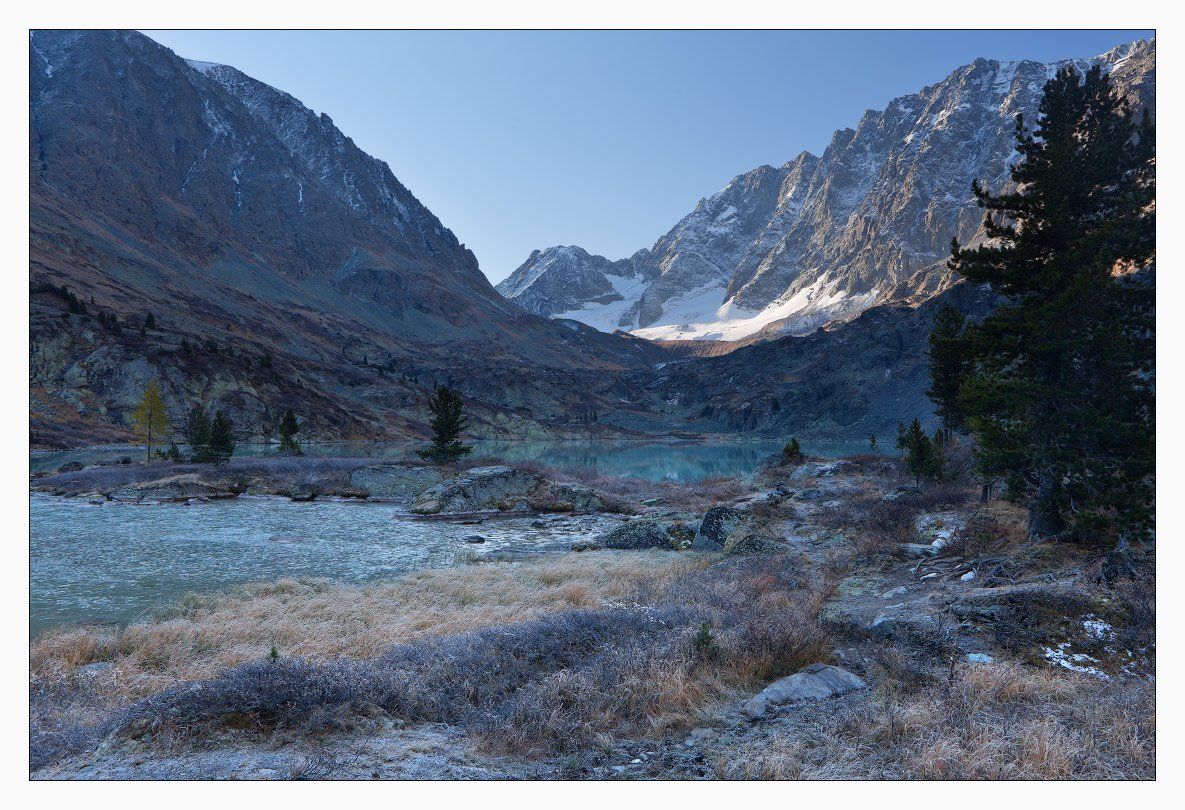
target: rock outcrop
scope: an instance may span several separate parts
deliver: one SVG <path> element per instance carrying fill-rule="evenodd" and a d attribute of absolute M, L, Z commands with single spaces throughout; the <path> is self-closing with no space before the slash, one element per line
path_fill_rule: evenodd
<path fill-rule="evenodd" d="M 771 709 L 784 704 L 805 700 L 820 700 L 838 696 L 857 690 L 867 689 L 866 683 L 856 675 L 838 667 L 817 663 L 808 666 L 794 674 L 776 681 L 743 705 L 742 713 L 754 720 L 764 717 Z"/>
<path fill-rule="evenodd" d="M 722 551 L 729 537 L 739 526 L 743 517 L 742 512 L 730 507 L 713 507 L 705 513 L 690 548 L 695 551 Z"/>
<path fill-rule="evenodd" d="M 507 466 L 496 465 L 473 468 L 455 477 L 442 481 L 422 492 L 411 507 L 411 512 L 422 515 L 432 515 L 495 511 L 529 512 L 534 511 L 577 512 L 594 511 L 603 506 L 595 491 L 584 485 L 563 482 L 559 483 L 547 481 L 539 475 Z"/>
<path fill-rule="evenodd" d="M 636 550 L 656 548 L 672 548 L 673 537 L 669 530 L 670 522 L 647 519 L 633 520 L 607 532 L 596 538 L 596 542 L 604 548 L 620 550 Z"/>

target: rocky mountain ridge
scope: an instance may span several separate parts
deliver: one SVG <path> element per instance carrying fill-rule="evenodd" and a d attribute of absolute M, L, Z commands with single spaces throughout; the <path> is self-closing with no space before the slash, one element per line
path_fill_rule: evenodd
<path fill-rule="evenodd" d="M 980 239 L 981 214 L 969 191 L 974 178 L 996 191 L 1008 182 L 1017 113 L 1034 122 L 1043 86 L 1058 68 L 1071 64 L 1081 71 L 1097 63 L 1109 71 L 1121 92 L 1135 104 L 1155 111 L 1155 42 L 1138 40 L 1093 58 L 1045 64 L 1033 61 L 1002 62 L 980 59 L 953 72 L 941 82 L 890 102 L 883 111 L 867 111 L 855 129 L 839 129 L 820 158 L 805 152 L 780 167 L 762 166 L 738 177 L 717 194 L 704 199 L 652 247 L 615 263 L 572 246 L 536 251 L 497 290 L 535 314 L 579 320 L 605 330 L 622 329 L 647 338 L 665 340 L 750 340 L 785 334 L 808 334 L 828 322 L 847 320 L 875 304 L 901 300 L 922 301 L 951 286 L 945 264 L 952 235 L 964 243 Z"/>
<path fill-rule="evenodd" d="M 425 431 L 424 395 L 437 383 L 452 383 L 469 398 L 477 430 L 499 435 L 546 435 L 563 430 L 568 416 L 603 408 L 596 383 L 604 374 L 645 367 L 667 356 L 660 346 L 532 316 L 499 296 L 479 269 L 476 257 L 395 176 L 385 163 L 364 153 L 323 114 L 231 67 L 184 60 L 140 33 L 116 31 L 35 31 L 30 33 L 30 380 L 33 441 L 51 445 L 126 438 L 132 410 L 149 379 L 157 378 L 175 425 L 193 404 L 229 411 L 245 437 L 266 438 L 287 406 L 307 419 L 303 435 L 342 438 L 410 435 Z M 64 288 L 87 306 L 89 314 L 68 311 Z M 98 314 L 110 315 L 119 326 L 96 325 Z M 151 312 L 154 324 L 140 332 Z"/>

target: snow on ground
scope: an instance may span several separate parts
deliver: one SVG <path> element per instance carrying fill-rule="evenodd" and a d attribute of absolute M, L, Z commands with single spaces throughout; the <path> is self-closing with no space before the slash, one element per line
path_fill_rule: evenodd
<path fill-rule="evenodd" d="M 776 301 L 761 310 L 750 310 L 739 307 L 732 300 L 722 301 L 725 291 L 723 286 L 716 284 L 703 287 L 679 298 L 672 299 L 665 304 L 662 317 L 656 323 L 644 328 L 631 330 L 633 334 L 652 340 L 736 340 L 752 335 L 768 325 L 795 315 L 831 308 L 843 303 L 849 297 L 846 291 L 833 289 L 824 275 L 787 299 Z M 870 300 L 875 299 L 875 290 L 868 295 Z"/>
<path fill-rule="evenodd" d="M 556 319 L 564 319 L 577 320 L 604 332 L 612 332 L 619 329 L 620 320 L 637 301 L 647 288 L 649 282 L 642 275 L 620 276 L 608 274 L 604 277 L 611 283 L 616 293 L 622 296 L 622 300 L 615 301 L 605 304 L 590 302 L 579 308 L 550 316 Z"/>
<path fill-rule="evenodd" d="M 194 69 L 204 74 L 214 68 L 223 67 L 220 64 L 195 60 L 185 59 L 187 64 Z"/>

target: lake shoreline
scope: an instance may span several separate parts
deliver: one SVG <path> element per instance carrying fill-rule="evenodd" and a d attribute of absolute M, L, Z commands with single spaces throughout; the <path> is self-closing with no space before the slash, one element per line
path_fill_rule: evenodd
<path fill-rule="evenodd" d="M 844 460 L 771 461 L 748 479 L 688 486 L 634 481 L 633 513 L 599 536 L 653 544 L 543 553 L 509 561 L 475 558 L 363 584 L 291 578 L 187 596 L 159 617 L 121 627 L 78 627 L 46 633 L 33 642 L 33 778 L 440 778 L 668 779 L 739 778 L 1154 778 L 1154 626 L 1142 612 L 1148 584 L 1094 585 L 1087 576 L 1098 554 L 1075 543 L 1026 543 L 1023 510 L 1000 501 L 981 504 L 971 478 L 914 490 L 895 459 L 858 457 Z M 779 705 L 767 690 L 821 668 L 842 669 L 854 692 Z M 1007 704 L 1010 726 L 1000 730 L 994 707 Z M 1152 556 L 1135 564 L 1154 576 Z"/>

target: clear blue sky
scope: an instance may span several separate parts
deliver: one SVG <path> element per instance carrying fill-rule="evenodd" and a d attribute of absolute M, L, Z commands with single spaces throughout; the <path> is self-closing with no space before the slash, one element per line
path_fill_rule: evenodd
<path fill-rule="evenodd" d="M 821 154 L 835 129 L 855 125 L 866 109 L 883 109 L 892 98 L 918 90 L 977 58 L 1050 60 L 1091 56 L 1153 32 L 1133 31 L 874 31 L 626 32 L 144 31 L 183 57 L 231 65 L 298 98 L 318 113 L 324 112 L 364 150 L 388 162 L 396 176 L 476 253 L 484 272 L 495 282 L 512 272 L 534 248 L 573 243 L 616 260 L 651 244 L 702 198 L 718 191 L 734 176 L 763 164 L 780 165 L 804 150 Z"/>

